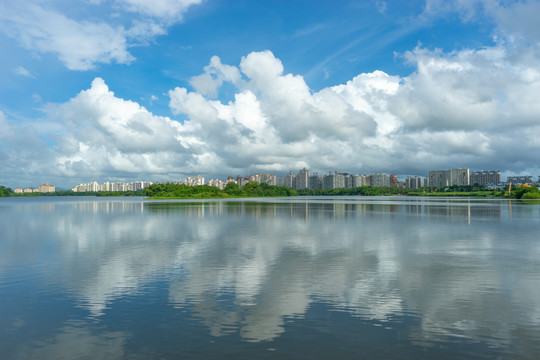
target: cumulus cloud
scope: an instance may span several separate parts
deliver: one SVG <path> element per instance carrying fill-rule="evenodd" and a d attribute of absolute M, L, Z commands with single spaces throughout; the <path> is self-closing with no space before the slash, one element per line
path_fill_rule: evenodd
<path fill-rule="evenodd" d="M 23 140 L 21 129 L 9 124 L 3 114 L 2 159 L 4 168 L 15 170 L 19 157 L 14 149 L 19 148 L 38 172 L 50 167 L 63 176 L 102 178 L 111 177 L 169 179 L 199 173 L 208 176 L 224 176 L 259 171 L 283 172 L 304 167 L 319 171 L 338 170 L 362 173 L 381 171 L 425 175 L 430 169 L 463 167 L 517 171 L 534 169 L 535 155 L 540 149 L 540 107 L 536 100 L 540 94 L 539 68 L 535 48 L 517 58 L 514 52 L 499 44 L 489 48 L 448 53 L 418 47 L 404 56 L 418 70 L 406 77 L 392 76 L 380 71 L 360 74 L 344 84 L 313 91 L 301 76 L 285 73 L 283 63 L 269 51 L 253 52 L 242 58 L 238 67 L 221 63 L 219 57 L 213 57 L 201 76 L 210 75 L 215 85 L 202 85 L 202 77 L 193 77 L 194 91 L 179 87 L 169 91 L 171 112 L 181 121 L 153 114 L 137 103 L 116 97 L 102 78 L 96 78 L 89 89 L 82 91 L 67 103 L 49 106 L 46 113 L 47 121 L 60 127 L 53 146 L 47 146 L 35 130 L 36 124 L 26 127 Z M 215 99 L 225 82 L 237 90 L 229 103 Z M 31 156 L 31 149 L 40 151 L 39 162 Z"/>
<path fill-rule="evenodd" d="M 279 170 L 304 164 L 313 169 L 324 170 L 337 168 L 356 171 L 394 171 L 404 173 L 425 173 L 431 169 L 460 166 L 516 169 L 508 152 L 523 142 L 506 135 L 509 131 L 536 134 L 540 109 L 534 98 L 540 94 L 537 49 L 532 47 L 518 57 L 512 49 L 501 44 L 478 50 L 467 49 L 451 53 L 419 47 L 405 54 L 406 60 L 416 67 L 417 71 L 406 77 L 392 76 L 380 71 L 359 75 L 345 84 L 313 91 L 300 75 L 286 74 L 282 63 L 269 51 L 251 53 L 242 58 L 238 69 L 243 80 L 229 80 L 238 90 L 233 101 L 226 104 L 209 98 L 207 88 L 193 84 L 196 91 L 180 88 L 170 91 L 170 106 L 174 114 L 185 114 L 192 123 L 199 126 L 209 151 L 219 153 L 226 163 L 246 168 Z M 221 76 L 213 79 L 212 97 L 226 79 Z M 214 57 L 199 79 L 207 75 L 215 64 L 224 65 Z M 536 151 L 536 145 L 532 140 L 527 151 Z M 503 143 L 510 148 L 500 147 Z"/>
<path fill-rule="evenodd" d="M 159 174 L 173 172 L 186 164 L 194 153 L 193 144 L 197 144 L 184 135 L 184 127 L 179 123 L 168 118 L 153 115 L 137 103 L 117 98 L 101 78 L 96 78 L 92 83 L 91 88 L 80 93 L 68 102 L 48 109 L 49 116 L 62 123 L 68 131 L 60 140 L 57 150 L 59 155 L 56 159 L 56 166 L 64 175 L 75 176 L 80 172 L 100 174 L 122 172 L 134 175 L 138 173 Z"/>
<path fill-rule="evenodd" d="M 184 88 L 177 88 L 169 92 L 171 108 L 174 114 L 186 114 L 192 126 L 198 125 L 209 151 L 219 154 L 226 165 L 251 169 L 284 170 L 289 166 L 304 166 L 316 158 L 323 162 L 325 157 L 338 158 L 338 154 L 353 152 L 355 145 L 350 142 L 352 136 L 358 137 L 358 145 L 362 144 L 362 137 L 374 136 L 376 129 L 376 122 L 368 112 L 340 96 L 338 87 L 325 89 L 313 93 L 301 76 L 284 73 L 283 64 L 269 51 L 251 53 L 242 58 L 239 68 L 226 67 L 227 71 L 235 76 L 225 76 L 215 71 L 219 75 L 214 81 L 219 86 L 213 86 L 211 91 L 217 91 L 223 81 L 230 81 L 238 90 L 233 101 L 226 104 L 206 97 L 208 87 L 204 87 L 202 92 L 190 92 Z M 197 80 L 201 79 L 219 66 L 224 67 L 215 56 L 204 72 Z M 367 93 L 381 90 L 375 87 L 363 89 Z"/>
<path fill-rule="evenodd" d="M 204 73 L 200 75 L 192 77 L 190 80 L 190 84 L 194 87 L 196 91 L 204 95 L 207 95 L 216 98 L 219 87 L 223 84 L 223 81 L 228 81 L 237 84 L 241 79 L 240 71 L 236 67 L 222 64 L 220 58 L 214 55 L 210 60 L 210 64 L 204 68 Z"/>

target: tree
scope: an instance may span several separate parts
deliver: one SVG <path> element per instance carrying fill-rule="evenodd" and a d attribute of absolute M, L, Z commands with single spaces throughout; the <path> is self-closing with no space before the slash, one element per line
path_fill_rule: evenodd
<path fill-rule="evenodd" d="M 7 188 L 3 186 L 0 186 L 0 197 L 8 197 L 12 195 L 13 194 L 13 190 L 11 188 Z"/>

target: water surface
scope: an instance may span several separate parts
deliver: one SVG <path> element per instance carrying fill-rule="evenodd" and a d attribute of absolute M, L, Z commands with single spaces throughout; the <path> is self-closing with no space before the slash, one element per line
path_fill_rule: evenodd
<path fill-rule="evenodd" d="M 41 198 L 0 198 L 0 359 L 160 358 L 285 358 L 326 359 L 330 358 L 461 359 L 465 358 L 540 359 L 540 205 L 535 202 L 455 198 L 441 199 L 402 197 L 340 197 L 189 201 L 150 201 L 139 198 Z"/>

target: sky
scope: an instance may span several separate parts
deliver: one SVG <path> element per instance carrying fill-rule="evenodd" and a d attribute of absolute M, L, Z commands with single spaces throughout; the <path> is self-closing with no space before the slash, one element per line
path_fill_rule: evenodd
<path fill-rule="evenodd" d="M 234 0 L 20 0 L 0 0 L 0 186 L 31 187 L 47 182 L 66 189 L 92 181 L 182 181 L 185 176 L 203 175 L 207 179 L 270 172 L 281 175 L 304 168 L 322 174 L 335 171 L 363 174 L 382 172 L 404 176 L 427 176 L 429 171 L 463 167 L 478 170 L 500 170 L 502 175 L 540 175 L 540 28 L 537 24 L 540 0 L 414 0 L 410 1 Z"/>

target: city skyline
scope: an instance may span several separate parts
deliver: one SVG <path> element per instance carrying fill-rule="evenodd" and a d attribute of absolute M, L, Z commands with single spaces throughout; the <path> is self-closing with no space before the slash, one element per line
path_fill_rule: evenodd
<path fill-rule="evenodd" d="M 285 174 L 292 169 L 339 169 L 343 172 L 368 174 L 389 171 L 402 177 L 423 175 L 434 169 L 500 169 L 502 177 L 540 174 L 540 106 L 540 36 L 536 24 L 540 0 L 494 0 L 342 1 L 339 5 L 326 1 L 283 1 L 165 0 L 149 3 L 135 0 L 96 0 L 81 2 L 26 0 L 0 3 L 0 44 L 4 50 L 0 62 L 0 185 L 27 187 L 46 181 L 62 189 L 90 180 L 129 182 L 140 180 L 160 182 L 204 173 L 209 178 L 264 172 Z"/>
<path fill-rule="evenodd" d="M 248 174 L 207 177 L 201 174 L 186 176 L 179 179 L 167 179 L 163 181 L 152 181 L 148 179 L 141 179 L 130 181 L 111 180 L 110 178 L 98 179 L 94 178 L 80 183 L 75 186 L 71 185 L 66 188 L 60 187 L 60 189 L 77 191 L 76 188 L 89 186 L 94 187 L 90 190 L 77 190 L 81 191 L 125 191 L 141 189 L 153 183 L 184 183 L 191 186 L 200 185 L 208 185 L 222 187 L 230 180 L 235 180 L 236 183 L 246 183 L 252 181 L 265 182 L 271 185 L 283 185 L 286 180 L 276 181 L 291 176 L 290 187 L 297 188 L 292 185 L 292 178 L 301 178 L 299 188 L 314 188 L 311 183 L 310 177 L 314 176 L 323 177 L 334 174 L 352 176 L 372 177 L 385 176 L 386 180 L 376 180 L 376 185 L 360 181 L 359 185 L 389 186 L 392 181 L 408 187 L 418 188 L 426 186 L 445 187 L 443 178 L 455 180 L 444 180 L 457 185 L 470 185 L 477 184 L 481 185 L 513 182 L 540 183 L 540 175 L 533 175 L 529 174 L 523 175 L 510 174 L 504 179 L 499 170 L 482 170 L 464 168 L 429 170 L 427 174 L 407 175 L 400 175 L 390 172 L 376 172 L 372 173 L 362 172 L 346 172 L 337 170 L 323 171 L 312 171 L 305 168 L 296 171 L 290 170 L 286 173 L 258 172 Z M 7 186 L 14 189 L 38 191 L 38 187 L 50 184 L 46 182 L 39 186 L 25 185 Z M 452 173 L 466 171 L 465 178 L 470 180 L 468 184 L 463 182 L 463 176 L 458 177 Z M 273 177 L 274 181 L 268 181 L 267 176 Z M 414 186 L 407 186 L 407 183 L 414 184 Z M 100 185 L 106 187 L 100 190 Z M 220 181 L 223 186 L 219 186 Z M 420 179 L 422 185 L 418 182 Z"/>
<path fill-rule="evenodd" d="M 509 176 L 504 182 L 499 170 L 485 170 L 471 171 L 467 168 L 463 168 L 429 171 L 428 176 L 408 176 L 400 179 L 394 174 L 382 173 L 364 174 L 333 171 L 320 173 L 316 171 L 312 172 L 308 169 L 304 168 L 295 173 L 291 171 L 282 176 L 271 173 L 258 173 L 246 175 L 241 175 L 207 179 L 203 175 L 189 176 L 182 179 L 174 179 L 165 182 L 170 183 L 179 183 L 191 186 L 207 185 L 217 187 L 223 190 L 230 181 L 242 186 L 250 182 L 265 183 L 272 185 L 291 187 L 297 190 L 310 189 L 353 188 L 366 185 L 393 187 L 403 187 L 415 189 L 426 187 L 435 187 L 439 188 L 450 186 L 478 185 L 498 189 L 507 185 L 511 182 L 517 185 L 521 183 L 540 186 L 540 176 L 536 177 L 531 175 L 517 175 Z M 101 183 L 95 180 L 81 183 L 70 189 L 75 192 L 124 191 L 134 191 L 141 190 L 153 184 L 151 181 L 115 182 L 106 181 Z M 15 193 L 32 192 L 55 192 L 55 186 L 45 183 L 36 188 L 26 187 L 18 187 L 14 189 Z M 42 187 L 49 187 L 49 190 L 42 190 Z"/>

